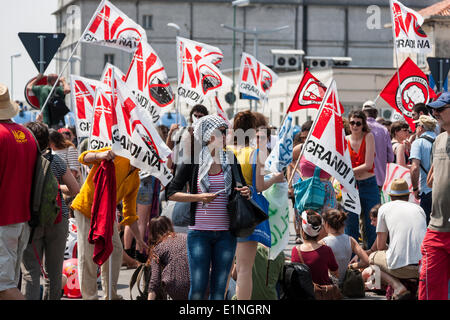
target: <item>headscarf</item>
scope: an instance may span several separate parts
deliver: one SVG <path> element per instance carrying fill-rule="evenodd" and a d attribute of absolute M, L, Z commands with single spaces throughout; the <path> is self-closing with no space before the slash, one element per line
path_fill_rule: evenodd
<path fill-rule="evenodd" d="M 315 237 L 319 235 L 322 225 L 322 224 L 315 226 L 309 223 L 307 217 L 308 215 L 306 211 L 303 211 L 301 215 L 302 221 L 301 225 L 303 230 L 307 235 L 311 237 Z M 320 216 L 320 215 L 316 213 L 316 214 Z"/>
<path fill-rule="evenodd" d="M 194 124 L 194 137 L 201 143 L 202 147 L 199 157 L 199 170 L 198 175 L 200 183 L 200 188 L 203 193 L 209 192 L 210 183 L 209 180 L 208 172 L 213 162 L 213 158 L 207 145 L 209 142 L 214 131 L 215 130 L 221 127 L 229 128 L 228 127 L 227 123 L 220 117 L 216 115 L 209 115 L 201 118 Z M 219 155 L 223 173 L 226 191 L 229 196 L 231 194 L 232 174 L 228 159 L 228 154 L 226 150 L 222 150 Z"/>

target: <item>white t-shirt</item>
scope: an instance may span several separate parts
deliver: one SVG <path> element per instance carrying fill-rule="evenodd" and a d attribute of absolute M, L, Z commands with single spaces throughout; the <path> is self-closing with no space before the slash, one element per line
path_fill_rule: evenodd
<path fill-rule="evenodd" d="M 421 258 L 421 245 L 426 233 L 426 219 L 424 211 L 420 206 L 410 202 L 398 200 L 386 203 L 381 206 L 378 211 L 378 219 L 376 232 L 389 232 L 389 247 L 386 253 L 387 265 L 390 269 L 397 269 L 412 264 L 417 264 Z"/>

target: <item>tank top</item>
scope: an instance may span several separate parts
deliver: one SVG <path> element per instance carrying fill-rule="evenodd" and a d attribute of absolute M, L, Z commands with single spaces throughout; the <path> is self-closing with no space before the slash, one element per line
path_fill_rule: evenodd
<path fill-rule="evenodd" d="M 308 178 L 313 176 L 314 175 L 314 171 L 316 166 L 311 162 L 307 160 L 306 160 L 304 156 L 301 157 L 299 164 L 299 169 L 303 177 Z M 327 171 L 321 170 L 320 175 L 320 179 L 330 179 L 331 175 L 326 172 Z"/>
<path fill-rule="evenodd" d="M 250 157 L 255 148 L 249 146 L 241 148 L 239 150 L 234 146 L 228 146 L 228 149 L 232 151 L 235 155 L 241 167 L 241 171 L 248 186 L 252 185 L 252 165 Z"/>
<path fill-rule="evenodd" d="M 342 283 L 344 279 L 345 273 L 348 267 L 348 263 L 350 262 L 352 254 L 351 244 L 351 240 L 349 236 L 345 234 L 343 234 L 336 236 L 330 235 L 322 239 L 325 244 L 331 248 L 333 252 L 337 262 L 339 266 L 338 271 L 339 269 L 339 282 Z"/>
<path fill-rule="evenodd" d="M 350 142 L 348 143 L 349 149 L 352 165 L 353 168 L 357 167 L 365 163 L 366 144 L 365 141 L 366 135 L 364 135 L 359 149 L 357 154 L 352 148 Z M 374 169 L 375 165 L 374 163 L 372 167 L 368 172 L 373 173 L 374 173 Z"/>

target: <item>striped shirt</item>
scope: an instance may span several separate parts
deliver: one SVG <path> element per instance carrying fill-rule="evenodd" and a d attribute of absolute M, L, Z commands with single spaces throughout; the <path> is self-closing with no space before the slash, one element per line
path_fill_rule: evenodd
<path fill-rule="evenodd" d="M 65 161 L 68 167 L 72 170 L 77 170 L 79 171 L 81 167 L 80 163 L 78 161 L 78 157 L 79 155 L 77 149 L 72 146 L 68 146 L 70 147 L 64 149 L 58 150 L 52 150 L 52 153 L 57 155 Z"/>
<path fill-rule="evenodd" d="M 198 202 L 197 204 L 195 216 L 195 225 L 188 228 L 190 229 L 197 230 L 220 231 L 229 230 L 229 215 L 227 210 L 228 196 L 225 190 L 223 191 L 211 202 L 205 207 L 202 202 Z M 210 187 L 209 193 L 214 193 L 219 191 L 225 189 L 224 176 L 221 170 L 217 175 L 209 175 Z M 197 193 L 202 193 L 200 186 L 199 180 L 197 180 Z"/>

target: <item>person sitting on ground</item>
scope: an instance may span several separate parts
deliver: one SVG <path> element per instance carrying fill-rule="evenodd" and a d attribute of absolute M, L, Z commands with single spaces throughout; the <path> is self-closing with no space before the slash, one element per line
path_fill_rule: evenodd
<path fill-rule="evenodd" d="M 426 225 L 425 214 L 422 208 L 416 204 L 408 201 L 410 193 L 407 182 L 403 179 L 394 179 L 391 185 L 389 194 L 393 200 L 384 204 L 378 209 L 377 228 L 376 226 L 377 237 L 376 241 L 378 250 L 369 255 L 369 264 L 379 266 L 381 270 L 381 281 L 390 285 L 394 289 L 393 298 L 399 300 L 408 299 L 411 293 L 406 288 L 398 279 L 404 279 L 419 278 L 419 271 L 418 264 L 422 257 L 420 248 L 426 232 Z M 389 236 L 389 248 L 386 242 Z"/>
<path fill-rule="evenodd" d="M 322 228 L 322 217 L 315 211 L 309 209 L 301 213 L 302 221 L 302 231 L 303 244 L 292 247 L 291 260 L 293 262 L 305 263 L 310 269 L 313 282 L 319 285 L 329 285 L 333 284 L 329 274 L 330 272 L 333 276 L 338 277 L 338 264 L 331 248 L 318 242 L 318 237 Z"/>
<path fill-rule="evenodd" d="M 366 253 L 354 238 L 349 236 L 344 233 L 345 226 L 345 222 L 347 218 L 347 214 L 343 211 L 335 209 L 330 209 L 323 213 L 322 215 L 324 222 L 324 227 L 328 234 L 328 236 L 322 239 L 319 243 L 323 243 L 331 248 L 338 263 L 339 267 L 339 284 L 341 285 L 344 280 L 346 271 L 348 268 L 355 269 L 366 268 L 369 264 L 368 257 Z M 359 258 L 359 262 L 351 262 L 351 258 L 354 253 Z"/>
<path fill-rule="evenodd" d="M 149 288 L 148 300 L 155 300 L 158 295 L 167 295 L 174 300 L 187 300 L 189 295 L 190 283 L 189 266 L 187 254 L 187 235 L 183 233 L 175 234 L 172 222 L 167 216 L 160 216 L 151 219 L 149 229 L 149 238 L 148 242 L 149 248 L 149 257 L 147 263 L 151 264 L 151 274 Z"/>

